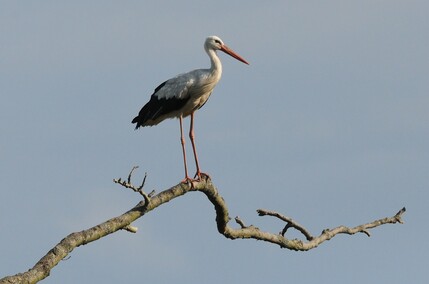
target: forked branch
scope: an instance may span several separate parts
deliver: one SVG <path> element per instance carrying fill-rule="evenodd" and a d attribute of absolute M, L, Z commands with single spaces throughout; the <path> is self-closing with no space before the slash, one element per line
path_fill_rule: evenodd
<path fill-rule="evenodd" d="M 7 283 L 35 283 L 47 277 L 55 266 L 71 252 L 76 248 L 94 241 L 120 230 L 124 230 L 135 233 L 138 228 L 131 226 L 132 222 L 158 207 L 191 191 L 199 191 L 205 194 L 214 206 L 216 213 L 216 220 L 218 231 L 229 239 L 254 239 L 269 242 L 291 250 L 304 251 L 314 248 L 338 234 L 347 234 L 364 233 L 369 236 L 368 230 L 386 224 L 402 223 L 402 215 L 405 211 L 404 207 L 394 216 L 381 219 L 352 228 L 341 226 L 331 229 L 324 230 L 318 237 L 314 237 L 300 224 L 288 217 L 276 212 L 260 209 L 256 212 L 261 216 L 270 216 L 278 218 L 287 223 L 280 233 L 265 232 L 252 225 L 248 226 L 237 216 L 234 220 L 241 226 L 237 230 L 228 225 L 230 219 L 226 203 L 210 179 L 204 180 L 190 184 L 181 183 L 171 188 L 154 195 L 154 191 L 148 194 L 143 191 L 146 175 L 140 186 L 134 186 L 131 181 L 132 174 L 136 167 L 134 167 L 126 180 L 116 179 L 115 182 L 142 195 L 144 200 L 125 213 L 86 230 L 70 234 L 62 240 L 44 256 L 28 271 L 0 279 L 0 284 Z M 294 228 L 301 232 L 307 241 L 295 239 L 291 240 L 285 237 L 285 233 L 290 228 Z"/>
<path fill-rule="evenodd" d="M 281 219 L 287 223 L 280 233 L 265 232 L 254 226 L 245 226 L 243 220 L 238 217 L 234 220 L 242 227 L 236 230 L 228 225 L 230 219 L 227 206 L 224 200 L 219 194 L 217 190 L 210 180 L 198 183 L 195 189 L 205 193 L 208 198 L 214 205 L 216 212 L 216 219 L 218 231 L 226 237 L 230 239 L 253 239 L 260 240 L 276 244 L 283 248 L 298 251 L 306 251 L 312 249 L 339 234 L 347 234 L 352 235 L 358 233 L 365 233 L 368 237 L 370 235 L 368 230 L 386 224 L 403 223 L 402 216 L 406 209 L 404 207 L 392 217 L 385 218 L 351 228 L 344 226 L 340 226 L 333 229 L 326 229 L 317 237 L 312 236 L 304 227 L 292 219 L 276 212 L 262 209 L 256 210 L 260 216 L 272 216 Z M 307 241 L 296 239 L 289 239 L 284 236 L 288 228 L 295 228 L 303 234 Z"/>
<path fill-rule="evenodd" d="M 138 166 L 134 166 L 131 170 L 128 176 L 127 181 L 120 179 L 122 178 L 114 179 L 113 182 L 121 185 L 126 188 L 132 189 L 133 191 L 138 193 L 144 197 L 145 203 L 147 205 L 148 205 L 150 201 L 150 196 L 154 195 L 154 191 L 153 190 L 150 194 L 146 194 L 143 190 L 146 181 L 147 175 L 147 173 L 146 173 L 140 186 L 136 186 L 131 183 L 131 178 L 133 173 L 137 168 L 138 170 Z"/>

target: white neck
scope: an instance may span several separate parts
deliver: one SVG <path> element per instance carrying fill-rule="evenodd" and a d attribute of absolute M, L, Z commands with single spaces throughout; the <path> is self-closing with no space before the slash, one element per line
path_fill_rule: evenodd
<path fill-rule="evenodd" d="M 220 79 L 222 72 L 222 65 L 220 60 L 215 50 L 211 49 L 206 49 L 206 51 L 209 56 L 211 61 L 211 65 L 210 69 L 212 76 L 214 76 Z"/>

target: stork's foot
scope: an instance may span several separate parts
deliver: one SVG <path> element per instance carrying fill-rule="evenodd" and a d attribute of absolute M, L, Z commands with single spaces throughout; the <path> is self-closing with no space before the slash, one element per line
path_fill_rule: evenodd
<path fill-rule="evenodd" d="M 181 183 L 185 184 L 189 184 L 191 185 L 191 189 L 194 189 L 195 187 L 195 183 L 197 183 L 207 179 L 210 179 L 210 177 L 208 174 L 200 172 L 197 172 L 194 177 L 194 179 L 193 179 L 188 176 L 185 177 L 181 182 Z"/>
<path fill-rule="evenodd" d="M 180 182 L 186 184 L 191 183 L 192 185 L 192 182 L 196 181 L 188 176 L 184 176 L 186 177 Z"/>
<path fill-rule="evenodd" d="M 185 177 L 181 182 L 181 183 L 186 184 L 190 184 L 191 188 L 190 188 L 191 190 L 195 189 L 195 183 L 198 183 L 200 180 L 190 178 L 189 176 Z"/>
<path fill-rule="evenodd" d="M 208 174 L 198 171 L 197 172 L 194 177 L 194 180 L 197 181 L 201 181 L 205 179 L 210 179 L 210 176 Z"/>

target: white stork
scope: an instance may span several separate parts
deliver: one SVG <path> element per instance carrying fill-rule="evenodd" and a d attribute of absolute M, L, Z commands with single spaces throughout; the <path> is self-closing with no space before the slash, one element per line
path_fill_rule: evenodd
<path fill-rule="evenodd" d="M 199 69 L 178 75 L 160 84 L 154 91 L 149 101 L 140 111 L 138 115 L 131 121 L 136 124 L 135 130 L 142 126 L 153 126 L 168 118 L 179 118 L 185 174 L 184 183 L 200 180 L 204 174 L 200 171 L 194 138 L 194 113 L 206 103 L 214 88 L 220 79 L 222 72 L 222 67 L 221 62 L 216 52 L 218 50 L 222 51 L 242 62 L 249 65 L 249 63 L 225 45 L 219 37 L 215 36 L 210 36 L 205 40 L 204 47 L 211 61 L 211 67 L 208 69 Z M 185 146 L 185 141 L 183 133 L 183 118 L 190 115 L 190 128 L 189 135 L 192 145 L 197 171 L 193 180 L 188 175 Z"/>

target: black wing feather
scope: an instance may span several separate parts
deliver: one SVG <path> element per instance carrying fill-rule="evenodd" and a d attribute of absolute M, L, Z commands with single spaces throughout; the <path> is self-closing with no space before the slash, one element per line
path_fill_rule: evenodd
<path fill-rule="evenodd" d="M 141 126 L 153 125 L 161 122 L 153 123 L 160 117 L 170 113 L 181 109 L 187 102 L 189 98 L 184 99 L 170 98 L 167 99 L 163 98 L 159 99 L 155 94 L 165 85 L 167 81 L 165 81 L 156 88 L 154 92 L 151 96 L 150 100 L 147 104 L 143 106 L 138 115 L 132 121 L 133 124 L 136 123 L 136 130 Z"/>

